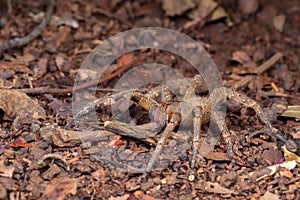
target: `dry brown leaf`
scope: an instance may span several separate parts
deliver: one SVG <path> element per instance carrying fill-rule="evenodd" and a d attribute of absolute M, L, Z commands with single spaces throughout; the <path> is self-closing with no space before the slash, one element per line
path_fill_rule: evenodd
<path fill-rule="evenodd" d="M 296 161 L 300 163 L 300 157 L 296 154 L 292 152 L 289 151 L 286 147 L 286 145 L 284 145 L 280 148 L 283 150 L 285 159 L 287 161 Z"/>
<path fill-rule="evenodd" d="M 108 199 L 111 200 L 125 200 L 129 199 L 130 195 L 129 194 L 125 194 L 125 195 L 118 197 L 114 197 L 112 196 Z"/>
<path fill-rule="evenodd" d="M 14 90 L 2 89 L 0 89 L 0 109 L 4 111 L 4 114 L 3 119 L 6 120 L 13 120 L 13 127 L 16 128 L 20 128 L 22 124 L 26 124 L 34 122 L 38 122 L 38 120 L 36 119 L 42 118 L 46 116 L 45 110 L 40 106 L 37 100 L 32 99 L 24 93 L 19 92 Z"/>
<path fill-rule="evenodd" d="M 276 30 L 280 32 L 282 32 L 284 27 L 286 16 L 282 14 L 283 15 L 279 15 L 273 18 L 273 24 Z"/>
<path fill-rule="evenodd" d="M 25 53 L 27 54 L 21 56 L 19 55 L 15 58 L 16 57 L 6 56 L 8 57 L 4 59 L 6 60 L 0 61 L 0 69 L 3 70 L 11 70 L 15 72 L 20 72 L 28 74 L 33 74 L 33 70 L 27 67 L 31 61 L 34 61 L 36 57 L 33 55 L 29 53 Z"/>
<path fill-rule="evenodd" d="M 96 180 L 100 180 L 101 178 L 106 176 L 107 172 L 106 171 L 102 169 L 99 169 L 91 173 L 92 177 Z"/>
<path fill-rule="evenodd" d="M 4 164 L 4 160 L 1 160 L 0 163 L 0 176 L 5 177 L 11 178 L 13 177 L 13 173 L 15 168 L 12 166 L 7 166 Z"/>
<path fill-rule="evenodd" d="M 296 131 L 293 131 L 290 133 L 293 138 L 295 139 L 299 139 L 300 137 L 300 124 L 299 126 L 295 126 L 292 128 Z"/>
<path fill-rule="evenodd" d="M 281 171 L 278 173 L 282 176 L 286 177 L 290 179 L 293 178 L 293 173 L 290 171 L 286 169 Z"/>
<path fill-rule="evenodd" d="M 281 116 L 288 117 L 293 117 L 299 119 L 300 119 L 300 105 L 296 105 L 294 106 L 288 106 L 287 110 L 284 111 L 281 115 Z"/>
<path fill-rule="evenodd" d="M 48 59 L 46 58 L 43 58 L 39 59 L 39 60 L 35 69 L 34 69 L 36 77 L 39 78 L 41 78 L 47 71 L 47 65 Z"/>
<path fill-rule="evenodd" d="M 166 11 L 166 15 L 169 16 L 181 15 L 182 14 L 188 10 L 196 6 L 195 5 L 192 0 L 175 0 L 177 1 L 171 0 L 163 0 L 163 9 Z"/>
<path fill-rule="evenodd" d="M 54 179 L 46 186 L 45 191 L 43 195 L 40 199 L 50 199 L 63 200 L 68 194 L 72 194 L 75 195 L 77 191 L 77 181 L 74 179 L 73 179 L 66 177 L 60 177 Z"/>
<path fill-rule="evenodd" d="M 278 149 L 273 149 L 275 148 L 271 147 L 267 150 L 264 150 L 263 154 L 262 155 L 263 160 L 267 162 L 270 165 L 278 164 L 282 162 L 283 161 L 284 161 L 283 157 L 281 153 Z"/>
<path fill-rule="evenodd" d="M 155 200 L 155 198 L 151 196 L 147 195 L 143 195 L 142 198 L 144 200 Z"/>
<path fill-rule="evenodd" d="M 218 183 L 206 182 L 204 184 L 204 190 L 207 192 L 219 194 L 232 194 L 234 191 L 221 186 Z"/>
<path fill-rule="evenodd" d="M 10 146 L 13 147 L 20 147 L 29 148 L 30 146 L 30 144 L 26 142 L 26 140 L 21 137 L 18 137 L 18 138 L 11 142 Z"/>
<path fill-rule="evenodd" d="M 16 72 L 20 72 L 29 74 L 33 74 L 33 71 L 24 65 L 24 63 L 15 62 L 1 61 L 0 62 L 0 69 L 5 70 L 12 70 Z"/>
<path fill-rule="evenodd" d="M 200 2 L 197 9 L 193 10 L 188 13 L 188 17 L 190 17 L 192 19 L 201 18 L 201 19 L 205 17 L 213 11 L 219 5 L 213 0 L 205 0 Z"/>
<path fill-rule="evenodd" d="M 204 157 L 209 160 L 222 161 L 230 161 L 230 159 L 228 155 L 228 153 L 218 152 L 210 152 Z"/>
<path fill-rule="evenodd" d="M 268 176 L 270 176 L 276 173 L 279 167 L 280 168 L 285 168 L 289 170 L 291 170 L 296 167 L 297 163 L 294 159 L 293 161 L 287 161 L 283 163 L 267 167 L 267 168 L 262 169 L 254 171 L 249 173 L 250 177 L 256 181 L 258 181 Z"/>
<path fill-rule="evenodd" d="M 71 28 L 70 27 L 62 26 L 63 27 L 59 27 L 59 30 L 55 37 L 55 46 L 58 48 L 69 36 L 71 32 Z"/>
<path fill-rule="evenodd" d="M 203 19 L 207 17 L 210 13 L 212 15 L 206 20 L 209 21 L 215 21 L 224 18 L 226 19 L 226 22 L 227 26 L 232 26 L 233 24 L 228 14 L 223 7 L 218 7 L 218 3 L 216 1 L 212 0 L 201 0 L 197 8 L 193 10 L 188 13 L 188 17 L 195 20 L 199 18 L 199 19 Z"/>
<path fill-rule="evenodd" d="M 246 52 L 242 51 L 238 51 L 234 52 L 231 59 L 234 61 L 235 61 L 245 66 L 246 67 L 256 67 L 256 66 L 255 62 L 253 62 L 249 55 Z"/>
<path fill-rule="evenodd" d="M 268 191 L 259 199 L 262 200 L 279 200 L 279 198 L 280 200 L 279 195 L 274 194 Z"/>
<path fill-rule="evenodd" d="M 36 57 L 33 55 L 29 53 L 26 54 L 22 56 L 17 56 L 16 59 L 13 60 L 13 61 L 24 64 L 24 65 L 28 66 L 30 62 L 35 60 Z"/>
<path fill-rule="evenodd" d="M 210 18 L 209 17 L 209 21 L 214 21 L 224 18 L 226 19 L 226 24 L 229 28 L 230 27 L 234 25 L 228 14 L 223 7 L 218 7 L 212 14 Z"/>
<path fill-rule="evenodd" d="M 72 28 L 76 29 L 80 26 L 79 25 L 78 21 L 70 16 L 62 16 L 52 15 L 50 24 L 55 26 L 59 26 L 63 25 L 68 26 Z M 32 17 L 35 22 L 39 22 L 43 20 L 44 18 L 45 13 L 44 12 L 40 12 L 36 14 L 29 13 L 30 17 Z"/>

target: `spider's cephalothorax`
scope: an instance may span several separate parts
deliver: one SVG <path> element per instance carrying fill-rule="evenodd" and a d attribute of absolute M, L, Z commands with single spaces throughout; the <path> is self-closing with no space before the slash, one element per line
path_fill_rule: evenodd
<path fill-rule="evenodd" d="M 217 99 L 220 94 L 226 94 L 227 97 L 254 109 L 256 113 L 267 126 L 273 135 L 276 132 L 267 118 L 262 109 L 257 102 L 231 89 L 223 87 L 215 89 L 210 95 L 210 97 L 201 97 L 194 95 L 196 86 L 202 85 L 202 78 L 197 74 L 192 80 L 191 84 L 183 98 L 182 102 L 172 102 L 171 96 L 168 90 L 164 88 L 160 88 L 167 103 L 169 104 L 163 104 L 156 101 L 149 95 L 138 92 L 132 92 L 130 99 L 135 102 L 145 109 L 149 111 L 149 115 L 151 119 L 150 123 L 137 126 L 124 123 L 116 120 L 111 121 L 107 121 L 103 124 L 105 128 L 120 134 L 143 140 L 151 143 L 155 143 L 156 147 L 146 168 L 139 172 L 150 172 L 166 141 L 166 140 L 170 134 L 179 124 L 184 126 L 193 127 L 193 148 L 191 162 L 191 168 L 190 172 L 193 173 L 198 149 L 201 125 L 206 123 L 211 120 L 215 122 L 220 130 L 223 138 L 227 145 L 229 158 L 233 161 L 232 142 L 230 138 L 230 134 L 220 112 L 212 109 L 211 102 L 212 99 Z M 78 118 L 98 108 L 109 105 L 115 102 L 115 99 L 121 98 L 129 92 L 124 91 L 116 94 L 99 99 L 89 104 L 79 111 L 67 125 L 66 129 L 70 128 Z M 158 141 L 151 140 L 146 138 L 152 138 L 157 134 L 156 130 L 160 127 L 164 127 L 162 132 L 160 134 Z M 194 180 L 194 175 L 190 175 L 190 180 Z"/>

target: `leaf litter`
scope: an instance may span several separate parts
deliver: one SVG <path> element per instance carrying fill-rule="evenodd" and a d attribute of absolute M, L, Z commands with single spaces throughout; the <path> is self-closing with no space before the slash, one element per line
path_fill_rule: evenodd
<path fill-rule="evenodd" d="M 46 103 L 48 114 L 56 115 L 52 111 L 60 112 L 60 106 L 69 100 L 68 92 L 56 92 L 72 85 L 72 81 L 62 85 L 57 81 L 66 78 L 73 80 L 71 70 L 75 72 L 85 54 L 98 42 L 114 34 L 128 29 L 128 25 L 120 24 L 119 17 L 138 27 L 137 22 L 147 18 L 158 22 L 165 27 L 179 30 L 203 43 L 219 66 L 226 85 L 234 84 L 239 80 L 244 81 L 236 85 L 249 96 L 255 97 L 260 104 L 269 108 L 276 99 L 284 99 L 291 105 L 299 105 L 299 80 L 297 79 L 299 71 L 299 53 L 296 48 L 299 42 L 295 29 L 296 20 L 286 20 L 299 18 L 299 13 L 295 12 L 300 4 L 275 1 L 271 2 L 253 0 L 249 1 L 241 0 L 236 2 L 226 1 L 218 1 L 218 7 L 222 7 L 228 12 L 227 16 L 214 15 L 217 9 L 204 8 L 202 4 L 214 1 L 192 1 L 196 6 L 186 9 L 179 6 L 167 12 L 162 6 L 162 1 L 124 1 L 114 0 L 109 7 L 102 1 L 84 3 L 77 1 L 57 1 L 56 16 L 71 16 L 80 23 L 78 29 L 69 27 L 67 23 L 58 27 L 51 25 L 35 40 L 23 49 L 5 52 L 4 58 L 0 63 L 0 77 L 7 81 L 16 80 L 17 84 L 13 85 L 1 84 L 6 88 L 26 88 L 34 90 L 41 86 L 53 88 L 42 92 L 51 94 L 60 101 L 53 100 L 54 109 Z M 15 196 L 21 199 L 37 199 L 42 196 L 46 189 L 48 194 L 53 193 L 51 197 L 55 198 L 56 191 L 61 198 L 102 199 L 123 197 L 125 199 L 146 199 L 146 196 L 151 195 L 150 199 L 206 199 L 221 199 L 225 198 L 236 199 L 298 199 L 299 165 L 292 169 L 278 169 L 274 175 L 265 177 L 258 183 L 249 181 L 249 173 L 255 169 L 263 169 L 268 165 L 281 163 L 282 149 L 269 149 L 276 144 L 267 137 L 255 137 L 252 143 L 242 140 L 245 136 L 250 135 L 253 129 L 247 131 L 246 127 L 241 126 L 242 119 L 247 122 L 250 128 L 258 129 L 261 127 L 251 127 L 255 123 L 253 116 L 234 112 L 231 117 L 231 126 L 241 138 L 241 145 L 237 150 L 243 153 L 243 160 L 251 161 L 251 167 L 242 165 L 232 166 L 222 144 L 206 157 L 205 162 L 197 162 L 199 168 L 195 183 L 191 183 L 183 178 L 188 166 L 188 153 L 181 156 L 162 171 L 150 173 L 146 183 L 153 180 L 153 184 L 145 187 L 138 181 L 139 175 L 115 175 L 103 165 L 84 154 L 84 149 L 78 145 L 83 134 L 87 143 L 100 142 L 99 148 L 103 148 L 112 140 L 111 150 L 122 148 L 125 140 L 115 139 L 114 135 L 102 131 L 95 139 L 95 133 L 83 133 L 80 137 L 73 131 L 56 130 L 45 135 L 33 134 L 36 147 L 28 141 L 32 157 L 28 157 L 26 146 L 22 147 L 22 141 L 15 138 L 16 134 L 2 141 L 0 158 L 5 160 L 5 166 L 14 166 L 15 170 L 11 178 L 0 176 L 0 199 Z M 10 19 L 1 16 L 1 23 L 4 27 L 1 31 L 1 40 L 26 32 L 33 19 L 20 8 L 24 6 L 14 2 L 16 15 Z M 62 167 L 58 176 L 56 163 L 62 159 L 47 158 L 41 162 L 50 164 L 31 171 L 30 162 L 35 162 L 42 154 L 61 153 L 70 164 L 70 171 L 66 173 Z M 298 121 L 288 117 L 278 117 L 271 112 L 275 127 L 287 134 L 300 136 Z M 76 177 L 77 183 L 76 197 L 60 191 L 61 185 L 53 183 L 55 177 L 65 178 L 69 176 Z M 269 56 L 280 51 L 284 52 L 275 67 L 252 73 L 251 61 L 259 64 L 264 63 Z M 180 60 L 166 56 L 160 52 L 153 56 L 157 61 L 164 60 L 164 64 L 172 64 L 176 69 L 183 70 L 185 75 L 190 75 L 191 71 L 185 69 Z M 241 63 L 231 62 L 230 57 L 236 51 L 244 51 L 250 59 L 240 56 Z M 78 164 L 89 167 L 98 174 L 92 175 L 88 172 L 79 171 Z M 125 187 L 130 181 L 142 186 L 130 192 Z M 133 148 L 126 160 L 134 160 L 136 153 L 142 148 Z M 203 13 L 195 12 L 195 18 L 188 19 L 190 13 L 202 6 Z M 202 181 L 211 191 L 206 191 L 195 185 Z M 32 88 L 28 88 L 27 79 L 28 75 L 34 77 Z M 54 168 L 51 176 L 45 175 L 45 167 Z M 18 148 L 12 148 L 7 142 L 17 141 Z M 176 178 L 169 179 L 173 171 L 179 174 Z M 232 19 L 234 26 L 229 28 L 227 19 Z M 31 6 L 41 6 L 41 2 L 27 4 Z M 224 188 L 219 191 L 212 189 L 218 185 Z M 167 14 L 175 11 L 179 13 L 172 17 Z M 48 124 L 53 124 L 53 118 L 47 118 Z M 237 173 L 237 180 L 233 179 L 232 171 Z M 276 93 L 271 93 L 274 84 L 277 88 Z M 45 184 L 52 185 L 52 190 L 45 188 Z M 35 63 L 37 63 L 38 70 L 32 70 Z M 56 137 L 48 141 L 49 134 Z M 7 1 L 0 1 L 0 5 L 5 5 Z M 25 127 L 18 135 L 27 131 Z M 295 159 L 294 155 L 290 155 L 288 159 Z M 111 86 L 112 81 L 103 86 Z M 263 163 L 262 159 L 267 159 L 268 163 Z M 275 96 L 280 93 L 287 96 Z M 167 180 L 164 185 L 161 180 Z M 214 16 L 221 17 L 214 20 Z M 1 10 L 6 6 L 0 6 Z M 189 26 L 183 26 L 191 22 Z M 284 15 L 286 19 L 279 16 Z"/>
<path fill-rule="evenodd" d="M 46 113 L 44 109 L 40 106 L 38 101 L 31 98 L 26 94 L 24 93 L 13 90 L 4 89 L 0 89 L 0 109 L 4 112 L 3 119 L 6 120 L 12 120 L 13 122 L 13 128 L 17 129 L 21 127 L 23 124 L 40 123 L 38 119 L 46 117 Z"/>

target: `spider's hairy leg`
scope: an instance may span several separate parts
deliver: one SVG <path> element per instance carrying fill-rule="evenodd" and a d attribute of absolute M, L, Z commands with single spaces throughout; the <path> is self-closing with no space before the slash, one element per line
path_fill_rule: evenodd
<path fill-rule="evenodd" d="M 236 101 L 246 106 L 254 109 L 256 113 L 259 117 L 262 122 L 265 123 L 270 130 L 272 135 L 274 135 L 276 131 L 276 129 L 272 127 L 271 123 L 270 123 L 262 109 L 258 103 L 252 99 L 233 90 L 229 88 L 222 87 L 214 90 L 210 97 L 210 99 L 217 99 L 220 94 L 226 94 L 227 97 Z M 228 154 L 232 162 L 234 162 L 233 157 L 233 145 L 231 139 L 231 135 L 228 130 L 223 117 L 222 118 L 223 114 L 219 111 L 214 110 L 213 112 L 212 110 L 212 120 L 217 124 L 219 128 L 222 132 L 222 135 L 227 145 L 228 153 Z"/>
<path fill-rule="evenodd" d="M 225 121 L 222 117 L 222 113 L 219 111 L 212 111 L 212 121 L 214 121 L 217 125 L 219 129 L 221 132 L 223 138 L 227 146 L 227 153 L 232 163 L 235 163 L 235 161 L 233 157 L 233 143 L 231 139 L 231 135 L 226 125 Z"/>
<path fill-rule="evenodd" d="M 199 137 L 201 125 L 201 115 L 202 109 L 200 106 L 196 106 L 193 110 L 193 116 L 194 114 L 193 123 L 193 144 L 192 157 L 190 167 L 190 171 L 189 180 L 192 181 L 195 179 L 194 170 L 196 160 L 198 152 L 199 141 Z"/>
<path fill-rule="evenodd" d="M 229 98 L 234 100 L 244 105 L 253 109 L 255 109 L 254 110 L 262 122 L 267 125 L 267 126 L 270 130 L 271 133 L 274 134 L 277 132 L 275 128 L 271 125 L 271 123 L 268 119 L 266 115 L 260 105 L 254 100 L 233 90 L 229 88 L 219 88 L 222 90 L 226 92 L 226 96 Z"/>
<path fill-rule="evenodd" d="M 174 113 L 175 114 L 171 114 L 170 119 L 170 120 L 167 124 L 163 132 L 161 133 L 160 138 L 157 143 L 156 147 L 150 159 L 145 171 L 148 172 L 149 172 L 153 169 L 153 165 L 154 165 L 156 160 L 157 160 L 159 154 L 160 154 L 164 144 L 165 144 L 166 140 L 170 134 L 180 122 L 180 117 L 178 114 Z M 144 175 L 145 177 L 145 174 Z"/>
<path fill-rule="evenodd" d="M 75 124 L 76 120 L 77 120 L 82 117 L 104 106 L 106 106 L 114 104 L 117 100 L 118 99 L 123 98 L 125 97 L 127 92 L 121 92 L 119 93 L 101 98 L 95 100 L 89 103 L 85 106 L 78 110 L 78 111 L 73 117 L 67 124 L 65 127 L 65 129 L 69 129 Z"/>
<path fill-rule="evenodd" d="M 163 102 L 170 103 L 172 101 L 172 97 L 170 91 L 167 87 L 163 86 L 161 86 L 162 101 Z"/>

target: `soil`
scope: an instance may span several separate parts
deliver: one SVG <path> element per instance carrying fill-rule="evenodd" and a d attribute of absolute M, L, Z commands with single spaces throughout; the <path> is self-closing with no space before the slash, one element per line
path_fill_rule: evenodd
<path fill-rule="evenodd" d="M 236 164 L 231 163 L 227 153 L 227 147 L 222 137 L 215 145 L 212 152 L 204 158 L 199 155 L 196 161 L 196 177 L 194 181 L 189 181 L 189 170 L 191 155 L 191 132 L 188 128 L 174 131 L 159 160 L 160 169 L 147 173 L 145 179 L 141 173 L 123 172 L 113 167 L 112 159 L 124 157 L 136 166 L 144 166 L 150 158 L 144 152 L 152 152 L 155 147 L 149 139 L 137 139 L 133 137 L 125 137 L 103 129 L 104 122 L 112 118 L 112 109 L 108 106 L 97 110 L 97 119 L 81 118 L 82 126 L 78 127 L 86 135 L 79 138 L 74 127 L 64 133 L 64 127 L 72 118 L 72 90 L 87 91 L 94 85 L 98 84 L 96 96 L 103 97 L 111 94 L 116 84 L 128 70 L 143 63 L 161 63 L 175 70 L 190 81 L 197 71 L 185 60 L 179 56 L 162 50 L 146 48 L 125 54 L 117 59 L 102 76 L 100 80 L 92 83 L 93 71 L 82 72 L 74 87 L 76 75 L 84 60 L 95 47 L 115 34 L 138 27 L 162 27 L 178 31 L 198 41 L 210 55 L 220 71 L 223 84 L 255 100 L 263 107 L 280 137 L 293 139 L 300 138 L 300 124 L 295 118 L 279 116 L 287 105 L 300 105 L 300 66 L 299 61 L 300 47 L 300 4 L 299 0 L 281 1 L 252 0 L 248 1 L 218 1 L 218 5 L 224 8 L 228 17 L 211 20 L 211 13 L 193 25 L 185 26 L 194 19 L 188 18 L 188 12 L 195 8 L 176 6 L 172 8 L 174 1 L 153 1 L 149 0 L 133 1 L 104 0 L 81 1 L 56 1 L 53 16 L 59 17 L 60 24 L 49 23 L 37 38 L 22 47 L 0 51 L 0 97 L 0 199 L 149 199 L 300 199 L 300 166 L 298 162 L 290 168 L 285 166 L 290 164 L 284 156 L 284 151 L 280 147 L 284 142 L 275 142 L 253 110 L 233 101 L 228 101 L 227 125 L 238 152 L 234 156 Z M 26 36 L 38 23 L 37 14 L 46 10 L 47 1 L 0 1 L 0 44 L 13 38 Z M 132 104 L 130 112 L 139 125 L 149 121 L 148 112 Z M 263 72 L 257 73 L 258 69 L 274 55 L 281 56 Z M 178 92 L 185 92 L 184 83 L 168 81 L 178 87 Z M 267 166 L 283 164 L 275 173 L 271 174 Z M 203 124 L 200 142 L 204 140 L 209 124 Z M 207 95 L 207 88 L 197 88 L 197 93 Z M 90 102 L 89 92 L 83 92 L 86 103 Z M 118 104 L 118 110 L 126 110 L 126 105 Z M 26 93 L 32 101 L 23 96 L 19 92 Z M 86 84 L 84 89 L 75 88 L 79 85 Z M 180 151 L 176 155 L 173 150 L 179 147 Z M 198 1 L 192 1 L 196 7 L 200 5 Z M 4 90 L 14 91 L 9 96 Z M 241 84 L 248 77 L 250 81 Z M 300 160 L 296 155 L 293 160 Z M 122 45 L 116 41 L 115 45 Z"/>

